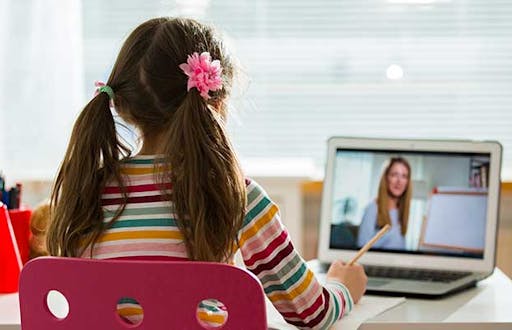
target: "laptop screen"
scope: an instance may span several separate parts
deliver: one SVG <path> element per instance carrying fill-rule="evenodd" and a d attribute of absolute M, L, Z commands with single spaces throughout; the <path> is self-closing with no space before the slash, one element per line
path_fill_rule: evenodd
<path fill-rule="evenodd" d="M 337 148 L 335 158 L 331 202 L 330 236 L 329 249 L 357 250 L 369 240 L 387 223 L 391 224 L 391 229 L 372 247 L 371 251 L 477 258 L 482 259 L 484 255 L 490 163 L 491 155 L 487 153 L 470 153 L 381 150 Z"/>

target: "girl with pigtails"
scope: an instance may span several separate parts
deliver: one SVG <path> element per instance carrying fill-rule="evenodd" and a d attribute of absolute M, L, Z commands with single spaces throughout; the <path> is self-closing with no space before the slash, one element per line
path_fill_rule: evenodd
<path fill-rule="evenodd" d="M 340 261 L 333 263 L 327 275 L 327 282 L 322 286 L 293 246 L 281 222 L 278 207 L 255 181 L 245 177 L 226 131 L 227 104 L 235 71 L 234 63 L 218 34 L 210 27 L 191 19 L 179 18 L 156 18 L 142 23 L 129 35 L 120 52 L 107 82 L 97 85 L 97 93 L 83 109 L 75 123 L 67 150 L 54 184 L 51 202 L 51 220 L 47 241 L 50 254 L 57 256 L 105 259 L 140 258 L 147 260 L 195 260 L 232 263 L 235 252 L 240 251 L 247 269 L 259 278 L 267 296 L 288 322 L 302 328 L 326 328 L 348 313 L 365 291 L 366 277 L 360 265 L 349 266 Z M 116 111 L 123 120 L 137 127 L 141 135 L 141 148 L 134 156 L 117 136 L 112 111 Z"/>

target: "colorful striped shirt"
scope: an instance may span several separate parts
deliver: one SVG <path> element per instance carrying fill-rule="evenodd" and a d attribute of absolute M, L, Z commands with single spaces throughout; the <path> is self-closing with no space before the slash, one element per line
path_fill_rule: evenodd
<path fill-rule="evenodd" d="M 321 285 L 300 255 L 296 251 L 280 219 L 278 207 L 255 181 L 247 179 L 247 206 L 243 225 L 239 232 L 239 241 L 240 251 L 247 269 L 258 277 L 267 296 L 286 321 L 300 328 L 326 329 L 352 309 L 353 302 L 347 289 L 343 284 L 331 281 Z M 128 199 L 125 209 L 115 223 L 100 236 L 92 251 L 87 249 L 83 256 L 101 259 L 132 257 L 171 257 L 177 259 L 188 259 L 183 236 L 178 228 L 172 202 L 164 199 L 155 180 L 156 168 L 154 164 L 156 156 L 145 156 L 139 155 L 124 161 L 121 167 L 121 173 L 128 192 Z M 101 197 L 104 213 L 104 222 L 110 222 L 123 202 L 122 194 L 119 187 L 113 184 L 107 184 Z"/>

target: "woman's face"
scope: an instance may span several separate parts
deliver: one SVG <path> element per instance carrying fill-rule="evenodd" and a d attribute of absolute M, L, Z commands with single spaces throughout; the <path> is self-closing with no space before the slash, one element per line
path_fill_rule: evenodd
<path fill-rule="evenodd" d="M 407 188 L 409 179 L 408 180 L 409 173 L 408 169 L 405 165 L 401 163 L 395 162 L 391 167 L 387 175 L 387 182 L 388 192 L 390 197 L 397 198 L 401 197 Z"/>

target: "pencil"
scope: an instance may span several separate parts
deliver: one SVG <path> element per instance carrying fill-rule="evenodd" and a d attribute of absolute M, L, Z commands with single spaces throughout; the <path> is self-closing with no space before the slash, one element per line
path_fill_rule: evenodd
<path fill-rule="evenodd" d="M 348 264 L 348 265 L 352 265 L 366 252 L 392 227 L 388 224 L 386 224 L 377 234 L 364 245 L 352 259 Z"/>

